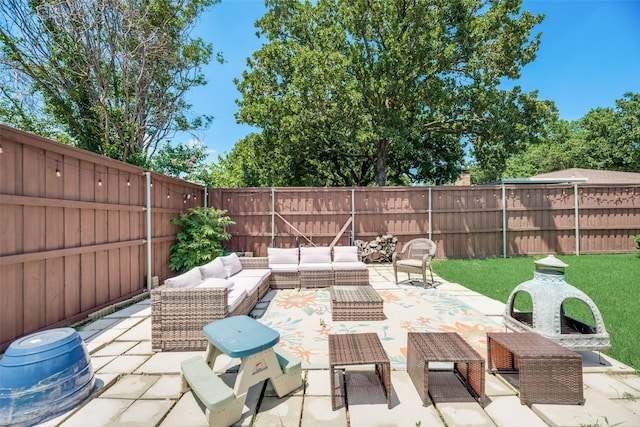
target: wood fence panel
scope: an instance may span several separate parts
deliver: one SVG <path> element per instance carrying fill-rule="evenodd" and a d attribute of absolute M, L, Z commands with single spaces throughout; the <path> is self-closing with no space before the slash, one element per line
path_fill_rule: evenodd
<path fill-rule="evenodd" d="M 207 205 L 225 210 L 235 223 L 227 228 L 233 238 L 223 244 L 227 250 L 264 256 L 271 245 L 286 247 L 307 244 L 303 234 L 317 245 L 329 245 L 351 217 L 354 224 L 347 227 L 338 244 L 349 245 L 351 238 L 368 241 L 384 233 L 398 236 L 399 247 L 412 238 L 430 236 L 438 244 L 437 258 L 463 258 L 561 253 L 609 253 L 634 251 L 632 236 L 640 233 L 640 185 L 578 185 L 578 220 L 576 221 L 575 185 L 536 185 L 460 186 L 456 187 L 298 188 L 207 189 Z M 147 283 L 146 172 L 141 169 L 0 125 L 0 140 L 4 148 L 0 158 L 0 275 L 0 352 L 15 338 L 45 328 L 69 324 L 104 306 L 118 302 L 145 291 Z M 185 210 L 204 203 L 205 190 L 200 186 L 151 172 L 151 274 L 161 281 L 176 274 L 168 268 L 170 249 L 179 230 L 169 221 Z M 580 228 L 576 243 L 576 222 Z M 507 225 L 503 230 L 503 214 Z"/>

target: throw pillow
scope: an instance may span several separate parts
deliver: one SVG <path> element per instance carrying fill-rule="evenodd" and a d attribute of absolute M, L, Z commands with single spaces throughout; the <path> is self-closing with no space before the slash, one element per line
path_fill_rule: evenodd
<path fill-rule="evenodd" d="M 334 262 L 357 262 L 359 261 L 358 257 L 357 248 L 356 246 L 348 246 L 344 247 L 333 247 L 334 255 Z"/>
<path fill-rule="evenodd" d="M 300 247 L 300 264 L 313 263 L 331 263 L 331 249 L 328 247 Z"/>
<path fill-rule="evenodd" d="M 227 279 L 227 275 L 223 261 L 219 258 L 215 258 L 215 259 L 208 263 L 200 267 L 200 271 L 203 279 L 214 277 L 213 278 Z"/>
<path fill-rule="evenodd" d="M 242 265 L 236 253 L 232 253 L 227 256 L 220 257 L 224 265 L 224 267 L 227 272 L 229 277 L 241 271 L 242 271 Z"/>
<path fill-rule="evenodd" d="M 200 270 L 198 267 L 194 267 L 194 268 L 178 276 L 164 280 L 166 281 L 163 283 L 169 287 L 176 288 L 183 288 L 194 287 L 202 282 L 202 278 Z"/>
<path fill-rule="evenodd" d="M 268 255 L 268 264 L 298 264 L 298 255 L 299 251 L 298 248 L 277 248 L 267 247 Z"/>

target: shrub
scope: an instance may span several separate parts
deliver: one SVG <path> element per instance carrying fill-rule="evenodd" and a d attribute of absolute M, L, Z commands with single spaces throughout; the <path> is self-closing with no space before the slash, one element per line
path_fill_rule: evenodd
<path fill-rule="evenodd" d="M 636 246 L 636 249 L 640 251 L 640 235 L 635 235 L 633 238 L 634 241 Z"/>
<path fill-rule="evenodd" d="M 231 235 L 224 230 L 226 226 L 235 224 L 226 214 L 226 210 L 217 210 L 213 208 L 195 207 L 183 213 L 177 218 L 172 218 L 171 223 L 180 227 L 180 231 L 177 235 L 177 242 L 170 247 L 170 269 L 179 273 L 185 272 L 198 265 L 202 265 L 223 254 L 222 241 L 231 239 Z"/>

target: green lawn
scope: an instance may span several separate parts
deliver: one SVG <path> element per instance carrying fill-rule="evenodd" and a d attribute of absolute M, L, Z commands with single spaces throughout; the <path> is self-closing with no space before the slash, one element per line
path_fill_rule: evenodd
<path fill-rule="evenodd" d="M 600 311 L 611 340 L 611 348 L 604 353 L 640 371 L 640 287 L 640 256 L 636 254 L 622 254 L 618 255 L 604 255 L 556 256 L 570 266 L 565 271 L 565 278 L 567 282 L 586 293 L 594 302 Z M 447 281 L 454 282 L 499 301 L 506 302 L 514 287 L 523 282 L 533 278 L 534 261 L 544 257 L 534 257 L 502 258 L 471 260 L 434 260 L 434 272 Z M 572 316 L 593 325 L 593 319 L 589 310 L 586 316 L 582 313 L 572 313 L 568 310 Z M 516 305 L 519 310 L 524 308 Z"/>

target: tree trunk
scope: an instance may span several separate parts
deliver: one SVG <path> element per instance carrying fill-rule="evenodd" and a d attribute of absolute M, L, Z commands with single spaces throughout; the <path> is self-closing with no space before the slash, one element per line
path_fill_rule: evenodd
<path fill-rule="evenodd" d="M 375 166 L 376 185 L 379 187 L 383 187 L 386 186 L 386 181 L 387 175 L 386 171 L 388 156 L 388 148 L 386 140 L 384 138 L 378 142 L 377 147 L 377 154 Z"/>

